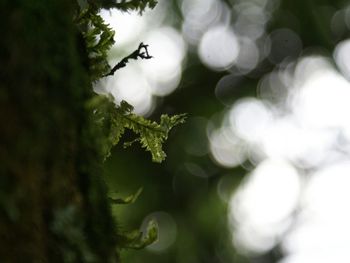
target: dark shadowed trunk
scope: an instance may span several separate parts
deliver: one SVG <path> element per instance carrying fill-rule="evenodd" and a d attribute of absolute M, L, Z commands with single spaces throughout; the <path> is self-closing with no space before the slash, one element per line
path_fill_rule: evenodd
<path fill-rule="evenodd" d="M 101 159 L 98 153 L 98 135 L 91 120 L 91 114 L 86 105 L 92 94 L 92 88 L 82 61 L 86 59 L 79 45 L 79 38 L 73 22 L 74 1 L 68 0 L 31 1 L 25 0 L 5 0 L 0 3 L 1 38 L 0 43 L 0 123 L 0 262 L 116 262 L 116 241 L 114 224 L 106 198 L 106 193 L 100 170 Z"/>

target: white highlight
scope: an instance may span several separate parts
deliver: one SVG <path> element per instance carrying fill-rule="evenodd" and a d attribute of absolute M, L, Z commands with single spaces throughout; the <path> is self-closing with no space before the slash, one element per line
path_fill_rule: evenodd
<path fill-rule="evenodd" d="M 300 189 L 299 175 L 294 168 L 286 162 L 279 160 L 267 160 L 260 164 L 247 179 L 239 191 L 235 194 L 231 200 L 231 207 L 229 217 L 231 224 L 235 224 L 239 231 L 232 235 L 238 245 L 245 250 L 254 250 L 263 251 L 271 248 L 275 243 L 275 239 L 285 230 L 288 225 L 288 217 L 293 211 L 298 201 L 298 196 Z"/>
<path fill-rule="evenodd" d="M 348 201 L 350 197 L 349 187 L 350 185 L 350 164 L 347 160 L 346 162 L 339 162 L 322 169 L 313 176 L 305 191 L 303 207 L 304 214 L 297 222 L 291 233 L 284 242 L 284 248 L 289 255 L 282 263 L 291 262 L 319 262 L 347 262 L 350 258 L 349 250 L 350 248 L 350 227 L 348 223 L 350 219 L 350 210 L 348 206 Z"/>
<path fill-rule="evenodd" d="M 330 262 L 345 262 L 349 260 L 350 229 L 349 225 L 350 213 L 347 202 L 350 198 L 350 162 L 350 120 L 348 116 L 350 109 L 350 83 L 332 65 L 327 58 L 319 56 L 301 58 L 295 63 L 266 76 L 260 84 L 260 95 L 269 100 L 269 104 L 250 98 L 240 100 L 234 104 L 226 116 L 230 121 L 229 128 L 226 121 L 223 126 L 231 132 L 229 141 L 239 140 L 245 147 L 245 156 L 251 160 L 256 154 L 261 158 L 257 162 L 257 167 L 231 198 L 229 217 L 233 233 L 234 244 L 240 251 L 252 253 L 264 253 L 273 247 L 279 238 L 287 256 L 279 263 Z M 298 175 L 297 168 L 305 174 Z M 334 53 L 341 52 L 342 45 L 339 45 L 339 50 Z M 301 189 L 301 178 L 304 183 Z M 276 101 L 277 96 L 283 97 Z"/>
<path fill-rule="evenodd" d="M 200 42 L 199 49 L 199 55 L 202 62 L 209 67 L 215 70 L 224 70 L 229 68 L 233 65 L 239 54 L 240 46 L 237 38 L 233 31 L 228 27 L 224 25 L 219 25 L 221 26 L 216 26 L 210 29 L 205 33 Z"/>
<path fill-rule="evenodd" d="M 265 104 L 261 101 L 254 98 L 246 98 L 240 100 L 236 103 L 228 114 L 230 123 L 233 129 L 238 136 L 248 142 L 252 143 L 260 141 L 264 134 L 267 127 L 271 125 L 272 118 L 271 113 Z"/>
<path fill-rule="evenodd" d="M 245 146 L 243 145 L 242 141 L 233 137 L 230 128 L 221 128 L 223 129 L 213 131 L 209 137 L 211 154 L 216 162 L 223 166 L 228 167 L 234 167 L 241 164 L 246 158 Z"/>
<path fill-rule="evenodd" d="M 129 64 L 128 67 L 124 68 L 119 71 L 122 74 L 118 74 L 109 78 L 109 84 L 107 89 L 114 97 L 118 104 L 122 99 L 134 106 L 134 113 L 145 115 L 152 109 L 152 95 L 150 91 L 150 88 L 144 75 L 140 73 L 140 69 L 135 65 Z"/>
<path fill-rule="evenodd" d="M 131 44 L 137 43 L 141 37 L 142 34 L 145 30 L 146 24 L 145 17 L 141 16 L 136 12 L 125 13 L 115 9 L 107 10 L 102 9 L 101 15 L 108 25 L 109 24 L 115 31 L 115 48 L 125 47 L 130 44 L 128 52 L 132 51 L 133 47 Z"/>
<path fill-rule="evenodd" d="M 335 51 L 334 52 L 334 58 L 338 66 L 341 71 L 347 78 L 348 79 L 350 79 L 350 41 L 349 39 L 339 43 L 336 47 Z"/>
<path fill-rule="evenodd" d="M 170 94 L 178 85 L 182 71 L 182 65 L 186 52 L 186 46 L 182 37 L 175 29 L 168 27 L 163 27 L 149 33 L 149 34 L 145 42 L 150 45 L 149 50 L 154 58 L 148 61 L 144 61 L 141 65 L 143 70 L 147 76 L 151 86 L 152 92 L 154 95 L 163 96 Z"/>

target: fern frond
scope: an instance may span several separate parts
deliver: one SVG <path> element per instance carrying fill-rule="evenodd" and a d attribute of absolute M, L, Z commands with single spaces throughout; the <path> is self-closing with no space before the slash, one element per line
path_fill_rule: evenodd
<path fill-rule="evenodd" d="M 114 43 L 114 36 L 115 32 L 105 23 L 103 19 L 98 13 L 98 9 L 91 6 L 87 8 L 82 10 L 76 18 L 76 22 L 85 40 L 86 47 L 86 51 L 88 55 L 89 59 L 89 68 L 91 80 L 95 81 L 99 79 L 111 70 L 107 60 L 107 53 Z"/>
<path fill-rule="evenodd" d="M 121 114 L 119 117 L 124 119 L 124 124 L 126 128 L 130 129 L 134 132 L 140 136 L 132 142 L 136 141 L 140 142 L 141 146 L 151 153 L 153 162 L 161 162 L 165 159 L 166 155 L 162 148 L 164 141 L 168 138 L 168 134 L 171 129 L 178 124 L 183 123 L 185 119 L 185 115 L 183 114 L 170 117 L 166 115 L 162 115 L 160 124 L 157 123 L 144 118 L 144 117 L 131 113 L 125 114 Z M 124 144 L 124 146 L 128 146 L 128 144 Z"/>
<path fill-rule="evenodd" d="M 109 197 L 109 199 L 111 202 L 111 204 L 118 204 L 116 205 L 125 204 L 131 204 L 135 202 L 138 198 L 139 197 L 143 190 L 142 186 L 141 188 L 138 189 L 136 193 L 128 196 L 124 198 L 117 198 Z"/>
<path fill-rule="evenodd" d="M 157 224 L 155 220 L 150 220 L 147 226 L 146 233 L 144 234 L 138 230 L 130 231 L 118 236 L 119 243 L 121 247 L 132 249 L 141 249 L 153 243 L 157 240 L 158 236 L 158 229 Z"/>
<path fill-rule="evenodd" d="M 113 103 L 111 98 L 100 95 L 99 97 L 90 103 L 90 107 L 96 109 L 94 114 L 97 124 L 103 129 L 106 140 L 103 148 L 104 156 L 108 157 L 110 153 L 110 149 L 119 142 L 121 137 L 125 131 L 125 129 L 129 129 L 139 136 L 134 141 L 125 143 L 124 146 L 129 146 L 135 142 L 139 142 L 141 146 L 151 153 L 153 162 L 161 162 L 165 159 L 166 155 L 162 148 L 164 142 L 168 137 L 170 130 L 176 125 L 184 122 L 186 115 L 184 114 L 177 115 L 170 117 L 166 115 L 161 115 L 161 120 L 159 124 L 155 122 L 133 113 L 133 107 L 125 101 L 122 101 L 118 107 Z"/>

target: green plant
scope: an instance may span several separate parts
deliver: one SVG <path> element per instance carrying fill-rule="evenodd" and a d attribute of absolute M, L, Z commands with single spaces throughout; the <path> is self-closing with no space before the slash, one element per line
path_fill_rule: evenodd
<path fill-rule="evenodd" d="M 91 112 L 93 112 L 92 116 L 100 135 L 99 142 L 100 152 L 102 159 L 106 159 L 110 154 L 111 148 L 119 142 L 126 129 L 132 130 L 138 137 L 132 141 L 123 143 L 125 148 L 138 141 L 144 149 L 151 153 L 153 162 L 161 162 L 165 159 L 166 155 L 162 148 L 163 143 L 166 140 L 171 129 L 178 124 L 183 123 L 185 119 L 185 114 L 176 115 L 171 117 L 167 115 L 162 115 L 159 123 L 152 121 L 133 113 L 133 106 L 123 100 L 118 106 L 114 102 L 112 96 L 108 96 L 95 94 L 87 103 L 86 107 Z M 147 45 L 141 43 L 137 49 L 128 56 L 124 58 L 112 68 L 109 66 L 107 59 L 107 53 L 114 43 L 114 31 L 104 21 L 99 14 L 101 8 L 111 9 L 116 8 L 122 11 L 126 11 L 137 10 L 141 15 L 147 6 L 152 8 L 156 5 L 156 1 L 150 0 L 135 0 L 131 1 L 121 1 L 117 3 L 114 1 L 79 1 L 75 22 L 84 40 L 86 53 L 88 58 L 88 65 L 90 78 L 91 82 L 95 82 L 100 79 L 112 75 L 121 68 L 126 66 L 130 59 L 149 59 L 153 57 L 148 54 Z M 123 233 L 118 233 L 119 247 L 139 249 L 151 244 L 157 237 L 157 230 L 155 222 L 151 221 L 147 229 L 147 233 L 144 235 L 137 230 Z M 135 195 L 125 198 L 110 198 L 111 204 L 124 204 L 134 202 L 140 193 L 139 190 Z"/>

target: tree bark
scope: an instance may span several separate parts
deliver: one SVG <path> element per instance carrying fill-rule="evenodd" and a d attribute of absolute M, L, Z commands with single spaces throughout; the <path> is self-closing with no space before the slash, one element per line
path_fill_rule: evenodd
<path fill-rule="evenodd" d="M 91 111 L 85 106 L 92 95 L 92 89 L 84 63 L 86 56 L 79 44 L 79 35 L 73 22 L 74 0 L 40 0 L 36 1 L 20 0 L 5 0 L 0 2 L 0 74 L 1 78 L 0 89 L 0 262 L 117 262 L 117 245 L 115 223 L 112 217 L 107 199 L 105 186 L 101 176 L 101 158 L 98 152 L 98 133 L 91 118 Z"/>

